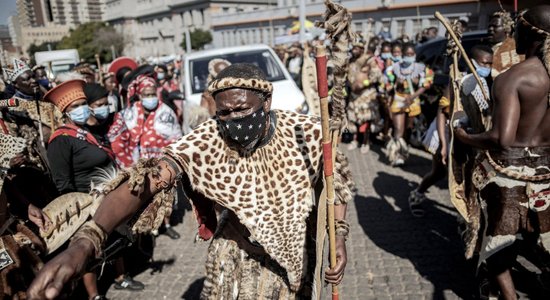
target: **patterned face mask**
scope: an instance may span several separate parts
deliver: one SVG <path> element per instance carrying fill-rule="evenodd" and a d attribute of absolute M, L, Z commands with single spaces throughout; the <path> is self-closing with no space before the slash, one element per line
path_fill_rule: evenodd
<path fill-rule="evenodd" d="M 247 149 L 251 146 L 255 145 L 265 129 L 267 119 L 267 115 L 263 110 L 263 106 L 251 114 L 238 118 L 223 121 L 218 118 L 218 121 L 221 127 L 223 134 L 234 142 Z"/>

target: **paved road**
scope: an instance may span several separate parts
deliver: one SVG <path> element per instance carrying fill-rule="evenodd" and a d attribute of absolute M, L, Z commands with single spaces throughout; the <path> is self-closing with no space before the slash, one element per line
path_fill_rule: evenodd
<path fill-rule="evenodd" d="M 369 154 L 361 154 L 358 150 L 346 151 L 350 160 L 358 189 L 354 202 L 349 204 L 348 217 L 352 227 L 348 243 L 348 264 L 344 281 L 341 287 L 341 299 L 469 299 L 473 293 L 472 288 L 474 284 L 463 256 L 457 228 L 457 218 L 448 198 L 445 179 L 439 185 L 431 188 L 427 195 L 431 200 L 425 218 L 415 218 L 410 215 L 406 198 L 430 167 L 430 156 L 414 149 L 406 166 L 399 168 L 390 168 L 380 147 L 374 146 Z M 153 256 L 157 270 L 146 269 L 135 277 L 146 284 L 146 290 L 139 292 L 120 291 L 110 287 L 107 296 L 112 299 L 197 299 L 202 285 L 207 243 L 193 243 L 195 232 L 195 223 L 189 210 L 176 228 L 183 236 L 176 242 L 162 235 L 157 239 Z"/>

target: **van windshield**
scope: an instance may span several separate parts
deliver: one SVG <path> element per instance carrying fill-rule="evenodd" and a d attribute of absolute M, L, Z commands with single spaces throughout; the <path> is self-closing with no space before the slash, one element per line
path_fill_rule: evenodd
<path fill-rule="evenodd" d="M 51 68 L 54 75 L 65 72 L 69 72 L 70 70 L 74 68 L 75 64 L 60 64 L 58 65 L 52 65 Z"/>
<path fill-rule="evenodd" d="M 210 60 L 217 58 L 225 59 L 233 63 L 249 63 L 258 66 L 266 75 L 268 80 L 272 82 L 285 79 L 284 74 L 271 53 L 267 50 L 241 52 L 194 59 L 189 62 L 189 70 L 192 75 L 191 80 L 191 85 L 193 93 L 202 93 L 206 87 L 208 72 L 208 64 Z"/>

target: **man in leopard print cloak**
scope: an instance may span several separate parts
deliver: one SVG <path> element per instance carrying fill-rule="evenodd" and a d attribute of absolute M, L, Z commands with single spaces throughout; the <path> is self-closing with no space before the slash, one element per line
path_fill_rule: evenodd
<path fill-rule="evenodd" d="M 105 185 L 102 193 L 105 197 L 93 218 L 76 233 L 69 248 L 46 265 L 29 288 L 29 295 L 38 299 L 52 299 L 59 293 L 65 283 L 83 271 L 86 260 L 101 253 L 101 247 L 107 235 L 125 219 L 131 219 L 134 232 L 145 232 L 159 226 L 164 215 L 172 210 L 170 192 L 176 180 L 181 180 L 192 203 L 199 225 L 198 237 L 205 240 L 214 238 L 209 248 L 206 266 L 207 272 L 201 299 L 313 299 L 320 298 L 322 249 L 315 243 L 316 230 L 325 231 L 324 214 L 314 211 L 322 211 L 323 201 L 319 199 L 323 189 L 321 129 L 320 119 L 290 112 L 270 110 L 272 87 L 261 70 L 250 64 L 235 64 L 223 70 L 208 87 L 216 102 L 216 117 L 202 124 L 193 131 L 165 149 L 165 156 L 161 159 L 141 160 L 133 169 L 127 170 Z M 337 260 L 336 267 L 325 272 L 325 278 L 328 282 L 340 284 L 347 260 L 344 240 L 350 228 L 345 220 L 346 202 L 352 198 L 352 181 L 346 158 L 339 151 L 335 157 Z M 131 218 L 140 208 L 142 213 L 137 217 Z"/>

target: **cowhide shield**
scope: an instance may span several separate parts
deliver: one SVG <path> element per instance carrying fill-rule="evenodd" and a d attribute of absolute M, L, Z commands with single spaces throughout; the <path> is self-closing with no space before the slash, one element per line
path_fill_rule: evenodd
<path fill-rule="evenodd" d="M 80 227 L 95 211 L 98 205 L 98 201 L 94 201 L 94 197 L 88 194 L 73 192 L 61 196 L 55 199 L 46 206 L 43 211 L 53 223 L 46 227 L 45 231 L 40 230 L 40 235 L 44 240 L 46 244 L 47 255 L 51 253 L 57 249 L 72 237 L 72 236 Z"/>
<path fill-rule="evenodd" d="M 512 66 L 524 60 L 526 56 L 522 55 L 518 55 L 516 51 L 516 44 L 514 38 L 507 38 L 498 46 L 494 46 L 493 49 L 494 52 L 493 57 L 492 74 L 493 78 L 509 69 Z"/>

